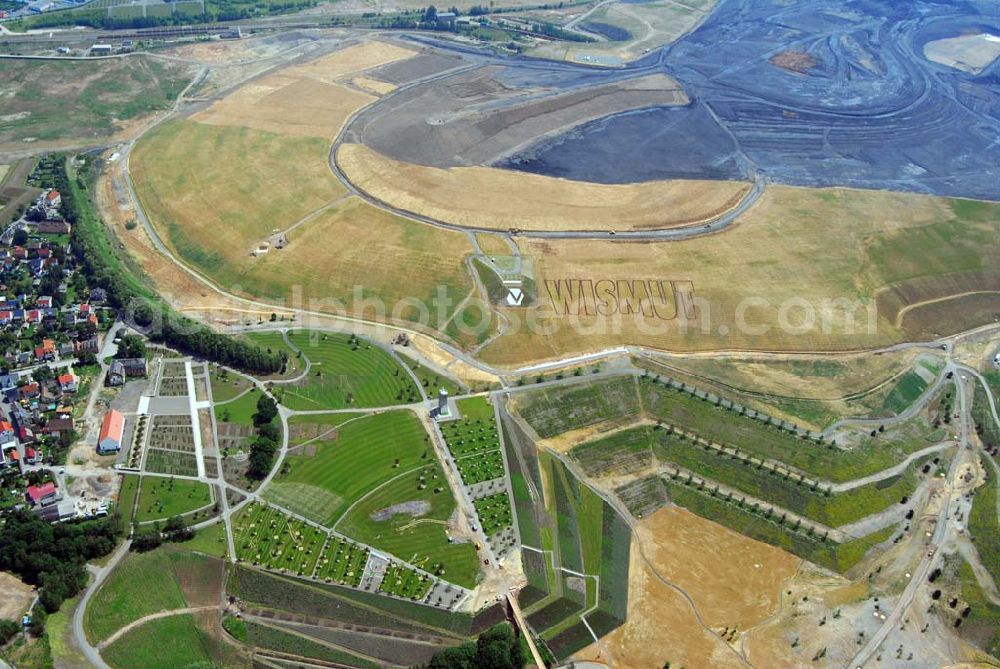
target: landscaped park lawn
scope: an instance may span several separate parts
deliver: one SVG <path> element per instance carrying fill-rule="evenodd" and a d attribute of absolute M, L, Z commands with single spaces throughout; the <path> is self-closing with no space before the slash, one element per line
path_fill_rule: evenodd
<path fill-rule="evenodd" d="M 435 457 L 428 436 L 417 417 L 411 411 L 391 411 L 354 420 L 339 427 L 337 437 L 331 440 L 320 439 L 315 442 L 316 450 L 314 455 L 290 455 L 285 459 L 289 471 L 277 475 L 264 493 L 265 498 L 307 518 L 332 527 L 353 503 L 392 478 L 432 463 Z"/>
<path fill-rule="evenodd" d="M 255 387 L 251 387 L 248 391 L 232 400 L 221 403 L 217 402 L 213 405 L 217 421 L 249 426 L 253 425 L 253 415 L 257 409 L 257 403 L 261 395 L 260 391 Z"/>
<path fill-rule="evenodd" d="M 433 460 L 415 472 L 411 471 L 382 485 L 357 502 L 337 524 L 336 530 L 380 550 L 387 552 L 455 584 L 469 588 L 474 587 L 479 570 L 476 551 L 471 543 L 450 543 L 446 530 L 447 523 L 456 512 L 457 505 L 437 459 Z M 410 504 L 414 514 L 409 513 L 403 505 Z"/>
<path fill-rule="evenodd" d="M 199 509 L 212 503 L 209 485 L 203 482 L 146 476 L 142 482 L 135 517 L 136 522 L 163 520 Z"/>
<path fill-rule="evenodd" d="M 320 439 L 333 440 L 337 433 L 337 427 L 349 421 L 363 417 L 367 414 L 350 412 L 338 412 L 321 414 L 294 415 L 288 418 L 289 430 L 289 444 L 293 446 L 300 445 Z"/>
<path fill-rule="evenodd" d="M 189 613 L 149 621 L 126 633 L 102 651 L 102 656 L 113 669 L 172 669 L 210 663 L 209 641 L 197 625 L 195 618 Z"/>
<path fill-rule="evenodd" d="M 272 352 L 285 352 L 289 358 L 284 372 L 279 378 L 292 378 L 296 376 L 300 373 L 304 363 L 299 354 L 292 350 L 287 344 L 282 333 L 277 331 L 266 331 L 264 332 L 254 332 L 246 333 L 244 336 L 252 342 Z"/>
<path fill-rule="evenodd" d="M 247 378 L 241 375 L 225 370 L 213 365 L 211 368 L 210 377 L 213 401 L 216 402 L 224 402 L 233 399 L 249 388 L 252 384 Z"/>
<path fill-rule="evenodd" d="M 339 409 L 343 408 L 384 406 L 419 401 L 420 396 L 412 377 L 383 349 L 365 340 L 353 339 L 348 335 L 338 333 L 295 331 L 289 333 L 289 339 L 312 363 L 308 376 L 299 382 L 276 387 L 281 403 L 294 410 Z"/>

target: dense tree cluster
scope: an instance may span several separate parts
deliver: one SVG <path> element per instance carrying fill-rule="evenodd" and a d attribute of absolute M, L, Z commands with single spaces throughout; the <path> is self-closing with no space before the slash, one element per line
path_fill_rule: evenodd
<path fill-rule="evenodd" d="M 0 530 L 0 569 L 13 572 L 29 583 L 39 586 L 39 601 L 49 613 L 58 610 L 64 600 L 77 594 L 87 584 L 86 562 L 106 555 L 114 549 L 121 532 L 117 517 L 95 520 L 52 524 L 27 511 L 19 511 L 6 516 L 6 522 Z"/>
<path fill-rule="evenodd" d="M 61 195 L 61 211 L 65 219 L 74 224 L 71 239 L 72 250 L 91 286 L 104 288 L 108 294 L 110 304 L 135 325 L 147 331 L 148 338 L 189 354 L 254 373 L 272 374 L 281 371 L 287 360 L 286 352 L 272 353 L 246 341 L 220 334 L 172 311 L 163 304 L 139 294 L 135 288 L 135 279 L 126 276 L 126 270 L 110 250 L 108 240 L 104 238 L 98 221 L 92 219 L 92 212 L 84 211 L 77 197 L 77 192 L 66 171 L 65 161 L 60 161 L 55 176 L 55 185 Z"/>
<path fill-rule="evenodd" d="M 164 542 L 183 542 L 192 539 L 195 535 L 195 531 L 187 526 L 181 516 L 173 516 L 161 527 L 158 522 L 138 530 L 133 534 L 130 549 L 137 552 L 145 552 L 157 548 Z"/>
<path fill-rule="evenodd" d="M 144 358 L 146 354 L 146 346 L 143 338 L 136 335 L 123 335 L 119 343 L 116 358 Z"/>
<path fill-rule="evenodd" d="M 257 431 L 257 436 L 250 449 L 247 476 L 253 479 L 260 480 L 264 479 L 272 468 L 274 459 L 278 449 L 277 442 L 280 437 L 280 430 L 274 422 L 278 415 L 277 403 L 267 394 L 262 393 L 257 402 L 256 410 L 252 418 Z"/>
<path fill-rule="evenodd" d="M 468 643 L 436 652 L 425 669 L 521 669 L 525 663 L 519 640 L 515 635 L 511 626 L 506 623 L 501 623 L 483 632 L 475 643 Z"/>

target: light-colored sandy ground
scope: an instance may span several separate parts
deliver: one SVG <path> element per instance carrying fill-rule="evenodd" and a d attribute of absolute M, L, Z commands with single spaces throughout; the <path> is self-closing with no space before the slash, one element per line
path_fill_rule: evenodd
<path fill-rule="evenodd" d="M 1000 35 L 984 33 L 965 35 L 928 42 L 924 47 L 924 54 L 929 60 L 973 74 L 978 74 L 1000 56 Z"/>
<path fill-rule="evenodd" d="M 348 117 L 358 109 L 372 102 L 376 97 L 338 83 L 341 79 L 368 69 L 413 56 L 415 52 L 383 42 L 373 41 L 349 47 L 305 64 L 291 67 L 248 83 L 193 117 L 197 121 L 207 124 L 253 128 L 283 135 L 318 137 L 332 140 Z"/>
<path fill-rule="evenodd" d="M 396 85 L 389 83 L 366 77 L 356 77 L 351 81 L 354 85 L 366 90 L 372 94 L 381 96 L 390 93 L 397 89 Z"/>
<path fill-rule="evenodd" d="M 627 622 L 602 639 L 602 643 L 589 646 L 575 656 L 575 660 L 587 660 L 605 663 L 617 669 L 660 669 L 669 661 L 671 667 L 686 667 L 690 669 L 725 669 L 746 668 L 747 664 L 718 636 L 699 625 L 690 604 L 678 591 L 662 582 L 640 556 L 637 542 L 634 538 L 630 560 L 630 589 Z"/>
<path fill-rule="evenodd" d="M 19 620 L 31 604 L 34 598 L 34 592 L 32 587 L 24 583 L 14 575 L 6 572 L 0 572 L 0 620 Z"/>
<path fill-rule="evenodd" d="M 747 538 L 677 507 L 662 508 L 637 524 L 632 546 L 628 621 L 601 641 L 607 654 L 596 643 L 575 656 L 580 660 L 610 659 L 615 668 L 659 669 L 668 660 L 672 666 L 695 668 L 748 666 L 723 637 L 737 644 L 740 634 L 768 619 L 778 608 L 783 588 L 798 572 L 802 560 L 776 548 Z M 690 597 L 690 602 L 663 581 L 677 586 Z"/>
<path fill-rule="evenodd" d="M 433 168 L 393 160 L 362 145 L 344 143 L 336 154 L 338 165 L 355 184 L 373 196 L 398 208 L 452 223 L 487 229 L 507 230 L 511 228 L 530 230 L 623 230 L 673 227 L 696 224 L 735 206 L 749 187 L 746 183 L 711 181 L 672 181 L 622 185 L 595 184 L 484 167 Z"/>
<path fill-rule="evenodd" d="M 647 557 L 661 576 L 683 588 L 692 598 L 704 622 L 714 629 L 731 628 L 747 629 L 769 616 L 777 608 L 782 584 L 793 576 L 801 563 L 800 559 L 773 546 L 752 540 L 678 507 L 670 506 L 658 511 L 638 524 L 637 533 Z"/>

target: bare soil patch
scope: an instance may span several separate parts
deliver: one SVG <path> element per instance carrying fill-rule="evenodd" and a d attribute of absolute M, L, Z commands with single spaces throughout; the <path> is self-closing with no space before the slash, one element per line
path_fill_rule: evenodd
<path fill-rule="evenodd" d="M 660 575 L 684 589 L 692 598 L 705 623 L 714 629 L 731 628 L 747 629 L 769 616 L 777 609 L 782 583 L 793 576 L 801 563 L 800 559 L 775 547 L 753 540 L 695 515 L 684 509 L 670 505 L 638 523 L 637 534 L 647 557 Z"/>
<path fill-rule="evenodd" d="M 577 660 L 588 660 L 607 663 L 617 669 L 647 669 L 661 667 L 668 661 L 674 666 L 699 667 L 712 667 L 716 669 L 742 668 L 746 666 L 723 640 L 699 624 L 690 605 L 679 592 L 661 581 L 642 559 L 637 540 L 633 539 L 630 562 L 629 582 L 629 601 L 627 622 L 602 639 L 600 645 L 594 643 L 573 657 Z"/>
<path fill-rule="evenodd" d="M 811 54 L 805 52 L 793 51 L 784 51 L 771 57 L 769 62 L 776 67 L 793 73 L 802 74 L 806 73 L 818 65 L 819 61 Z"/>
<path fill-rule="evenodd" d="M 410 515 L 411 517 L 418 518 L 427 514 L 430 510 L 430 502 L 423 500 L 419 501 L 412 501 L 399 503 L 379 510 L 369 515 L 371 520 L 377 522 L 382 522 L 390 519 L 396 515 Z"/>
<path fill-rule="evenodd" d="M 0 619 L 7 620 L 19 620 L 33 601 L 34 591 L 32 587 L 24 583 L 18 577 L 6 572 L 0 572 Z"/>

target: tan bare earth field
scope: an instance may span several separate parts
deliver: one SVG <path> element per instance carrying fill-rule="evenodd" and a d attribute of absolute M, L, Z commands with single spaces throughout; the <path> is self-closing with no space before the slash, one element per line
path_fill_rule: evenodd
<path fill-rule="evenodd" d="M 315 137 L 331 140 L 339 131 L 345 120 L 357 109 L 373 101 L 374 97 L 344 86 L 329 83 L 308 77 L 297 77 L 286 70 L 281 73 L 261 78 L 241 87 L 237 91 L 212 105 L 209 109 L 191 117 L 198 122 L 214 125 L 252 128 L 283 135 Z"/>
<path fill-rule="evenodd" d="M 352 80 L 353 84 L 375 95 L 385 95 L 397 89 L 396 85 L 389 83 L 366 77 L 357 77 Z"/>
<path fill-rule="evenodd" d="M 511 255 L 511 248 L 506 241 L 496 234 L 488 233 L 476 233 L 476 239 L 478 244 L 483 253 L 490 255 Z"/>
<path fill-rule="evenodd" d="M 359 144 L 343 144 L 336 155 L 338 165 L 354 184 L 376 198 L 401 209 L 451 223 L 486 229 L 565 230 L 623 230 L 663 228 L 697 224 L 735 206 L 750 186 L 740 182 L 698 181 L 672 181 L 622 185 L 608 185 L 588 183 L 485 167 L 459 167 L 441 169 L 396 161 Z"/>
<path fill-rule="evenodd" d="M 413 51 L 382 42 L 374 41 L 348 47 L 305 64 L 286 68 L 277 73 L 251 81 L 193 117 L 196 121 L 214 125 L 245 127 L 286 135 L 333 139 L 350 115 L 377 98 L 336 82 L 344 77 L 345 82 L 352 80 L 349 75 L 415 55 Z"/>
<path fill-rule="evenodd" d="M 0 572 L 0 620 L 19 620 L 33 601 L 34 592 L 32 587 L 24 583 L 14 575 L 6 572 Z"/>
<path fill-rule="evenodd" d="M 530 310 L 504 310 L 523 324 L 530 317 L 537 326 L 513 328 L 482 351 L 485 359 L 500 364 L 515 364 L 630 343 L 676 350 L 834 351 L 876 347 L 905 338 L 893 316 L 880 313 L 874 299 L 880 288 L 906 279 L 963 274 L 1000 262 L 1000 241 L 991 222 L 1000 211 L 1000 205 L 888 192 L 835 189 L 806 189 L 774 186 L 733 227 L 716 234 L 669 243 L 644 244 L 588 240 L 519 240 L 522 252 L 534 260 L 540 302 Z M 631 314 L 624 306 L 633 281 L 669 281 L 662 300 L 656 292 L 641 305 L 634 301 Z M 615 298 L 602 307 L 609 316 L 599 315 L 592 286 L 599 280 L 611 280 Z M 681 327 L 685 308 L 676 309 L 677 294 L 697 310 L 685 333 Z M 908 299 L 922 301 L 920 291 L 914 291 Z M 589 288 L 590 296 L 583 301 L 579 296 Z M 651 312 L 658 305 L 660 317 Z"/>
<path fill-rule="evenodd" d="M 783 583 L 795 574 L 801 562 L 799 558 L 770 545 L 755 541 L 675 506 L 661 509 L 637 525 L 637 536 L 647 557 L 660 575 L 683 589 L 691 596 L 704 622 L 714 629 L 737 627 L 742 630 L 748 629 L 771 615 L 777 608 Z"/>
<path fill-rule="evenodd" d="M 747 666 L 736 653 L 719 637 L 699 624 L 689 604 L 679 592 L 661 581 L 642 559 L 637 539 L 633 539 L 630 561 L 629 596 L 627 622 L 602 639 L 601 644 L 610 653 L 610 658 L 595 643 L 573 657 L 577 660 L 592 660 L 606 663 L 618 669 L 657 669 L 669 661 L 672 667 L 727 669 Z"/>
<path fill-rule="evenodd" d="M 259 258 L 242 257 L 233 264 L 247 291 L 271 299 L 290 299 L 290 292 L 300 288 L 305 302 L 302 306 L 311 310 L 336 312 L 343 303 L 351 315 L 361 315 L 363 309 L 368 317 L 383 321 L 406 322 L 414 314 L 406 305 L 412 302 L 431 306 L 440 288 L 451 303 L 441 314 L 431 307 L 427 321 L 435 327 L 449 316 L 452 308 L 472 289 L 471 278 L 465 273 L 462 258 L 472 251 L 466 235 L 414 223 L 377 209 L 352 196 L 312 218 L 289 234 L 289 245 Z M 376 307 L 365 308 L 365 299 L 383 303 L 387 310 L 381 317 Z M 394 317 L 393 308 L 400 309 Z"/>

